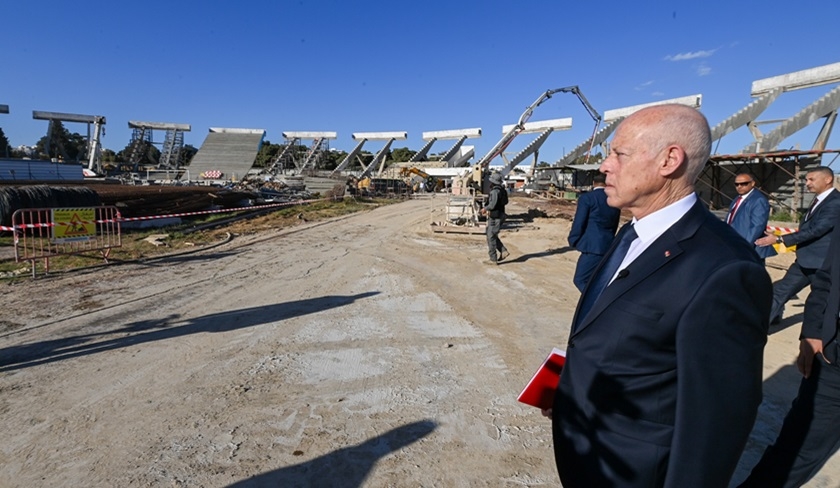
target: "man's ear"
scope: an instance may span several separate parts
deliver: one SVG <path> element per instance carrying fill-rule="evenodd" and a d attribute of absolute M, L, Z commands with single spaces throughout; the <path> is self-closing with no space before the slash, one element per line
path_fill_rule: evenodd
<path fill-rule="evenodd" d="M 663 151 L 663 155 L 660 161 L 660 174 L 663 176 L 677 176 L 685 172 L 686 168 L 686 154 L 684 149 L 677 145 L 670 145 Z"/>

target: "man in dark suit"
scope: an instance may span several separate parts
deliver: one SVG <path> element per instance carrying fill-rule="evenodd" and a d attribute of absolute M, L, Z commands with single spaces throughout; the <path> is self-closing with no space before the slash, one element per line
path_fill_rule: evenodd
<path fill-rule="evenodd" d="M 707 210 L 695 194 L 694 185 L 710 154 L 711 137 L 707 120 L 696 110 L 682 105 L 668 104 L 638 110 L 620 124 L 600 170 L 606 174 L 606 191 L 609 206 L 630 210 L 634 219 L 622 228 L 583 293 L 574 317 L 567 349 L 567 356 L 551 413 L 556 463 L 564 487 L 727 487 L 752 427 L 761 398 L 763 356 L 771 297 L 771 282 L 752 246 Z"/>
<path fill-rule="evenodd" d="M 831 233 L 840 215 L 840 192 L 834 189 L 834 173 L 829 167 L 818 167 L 806 173 L 806 188 L 816 195 L 797 232 L 780 236 L 769 234 L 755 241 L 756 245 L 768 247 L 775 243 L 791 246 L 796 245 L 796 260 L 788 270 L 783 278 L 773 285 L 773 303 L 770 315 L 771 323 L 781 319 L 786 302 L 811 283 L 816 272 L 821 266 L 828 250 L 831 239 Z"/>
<path fill-rule="evenodd" d="M 759 190 L 755 188 L 756 184 L 754 177 L 746 172 L 736 175 L 734 183 L 738 197 L 732 200 L 726 219 L 727 223 L 740 235 L 746 239 L 748 243 L 753 243 L 758 239 L 765 236 L 770 210 L 769 201 Z M 772 246 L 761 246 L 755 245 L 755 249 L 760 258 L 764 259 L 777 254 Z"/>
<path fill-rule="evenodd" d="M 798 393 L 785 419 L 780 433 L 774 444 L 768 448 L 745 482 L 740 487 L 748 488 L 800 487 L 815 475 L 834 452 L 840 442 L 840 424 L 837 420 L 840 407 L 840 347 L 838 343 L 838 315 L 840 311 L 840 225 L 835 225 L 831 235 L 827 256 L 821 268 L 814 273 L 811 282 L 811 292 L 806 300 L 797 367 L 803 376 Z"/>
<path fill-rule="evenodd" d="M 572 226 L 568 239 L 569 244 L 581 253 L 577 263 L 573 281 L 578 290 L 582 292 L 599 262 L 607 251 L 615 235 L 620 216 L 620 210 L 607 206 L 607 198 L 604 191 L 605 177 L 604 173 L 599 173 L 593 177 L 593 190 L 581 195 L 577 202 L 577 207 Z"/>

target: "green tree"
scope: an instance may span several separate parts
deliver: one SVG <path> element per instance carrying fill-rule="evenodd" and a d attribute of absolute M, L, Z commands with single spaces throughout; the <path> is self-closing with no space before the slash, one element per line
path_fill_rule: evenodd
<path fill-rule="evenodd" d="M 345 151 L 336 150 L 334 151 L 326 151 L 322 160 L 323 169 L 330 170 L 334 170 L 347 156 L 349 154 Z"/>
<path fill-rule="evenodd" d="M 283 151 L 284 145 L 273 144 L 268 140 L 264 140 L 256 157 L 255 162 L 255 167 L 268 167 L 273 159 Z"/>
<path fill-rule="evenodd" d="M 140 145 L 137 153 L 140 154 L 139 161 L 135 162 L 140 166 L 155 165 L 159 164 L 161 151 L 149 141 L 144 140 L 136 143 Z M 131 158 L 134 142 L 129 142 L 123 150 L 119 151 L 116 155 L 116 160 L 127 163 L 131 162 Z"/>
<path fill-rule="evenodd" d="M 603 159 L 603 155 L 600 153 L 589 155 L 588 160 L 586 154 L 576 157 L 572 163 L 573 164 L 577 165 L 586 164 L 595 164 L 600 163 Z"/>
<path fill-rule="evenodd" d="M 179 154 L 179 166 L 181 167 L 188 166 L 197 152 L 198 152 L 198 149 L 191 145 L 188 144 L 183 146 Z"/>
<path fill-rule="evenodd" d="M 406 162 L 410 160 L 417 152 L 410 149 L 406 147 L 398 148 L 391 151 L 391 161 L 396 162 Z"/>
<path fill-rule="evenodd" d="M 67 130 L 60 121 L 55 121 L 52 125 L 52 131 L 37 142 L 36 149 L 39 156 L 47 159 L 56 158 L 60 158 L 66 161 L 74 161 L 78 162 L 84 160 L 87 154 L 87 138 L 77 133 L 72 133 Z"/>
<path fill-rule="evenodd" d="M 100 156 L 102 162 L 106 163 L 112 163 L 117 161 L 117 153 L 112 150 L 108 149 L 102 149 Z"/>
<path fill-rule="evenodd" d="M 12 149 L 8 140 L 1 127 L 0 129 L 0 157 L 4 157 L 7 158 L 12 157 Z"/>

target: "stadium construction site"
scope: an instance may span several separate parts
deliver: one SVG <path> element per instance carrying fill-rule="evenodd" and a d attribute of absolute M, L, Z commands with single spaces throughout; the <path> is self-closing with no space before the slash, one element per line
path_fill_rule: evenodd
<path fill-rule="evenodd" d="M 0 164 L 0 202 L 9 249 L 34 239 L 45 246 L 25 260 L 35 262 L 51 251 L 106 253 L 123 227 L 217 213 L 301 208 L 286 221 L 240 220 L 218 230 L 230 237 L 140 260 L 110 260 L 108 264 L 1 280 L 0 307 L 7 311 L 0 322 L 0 425 L 7 434 L 0 452 L 2 486 L 343 486 L 556 486 L 550 423 L 534 408 L 517 402 L 515 398 L 553 347 L 564 347 L 579 294 L 572 281 L 578 253 L 566 245 L 577 192 L 587 189 L 597 164 L 585 157 L 606 142 L 621 120 L 642 106 L 593 113 L 593 135 L 550 167 L 513 171 L 571 120 L 530 122 L 532 111 L 555 95 L 573 95 L 589 106 L 576 86 L 543 92 L 491 150 L 476 162 L 465 140 L 480 135 L 480 128 L 424 133 L 426 143 L 409 162 L 388 165 L 390 145 L 406 133 L 356 133 L 357 146 L 333 171 L 320 168 L 318 155 L 337 134 L 284 132 L 287 147 L 311 141 L 303 150 L 291 150 L 261 169 L 253 166 L 265 131 L 213 128 L 188 167 L 133 168 L 105 178 L 94 155 L 87 167 L 4 159 Z M 830 165 L 838 151 L 824 147 L 840 106 L 840 86 L 760 137 L 740 155 L 713 155 L 700 179 L 698 194 L 712 209 L 725 208 L 732 196 L 734 174 L 746 170 L 757 175 L 777 214 L 795 213 L 811 204 L 801 174 L 814 165 Z M 795 365 L 804 294 L 789 302 L 781 322 L 773 326 L 765 349 L 764 402 L 732 483 L 742 480 L 777 433 L 800 381 Z M 755 125 L 758 115 L 784 91 L 840 82 L 839 63 L 754 82 L 751 103 L 711 129 L 716 141 L 740 127 Z M 501 171 L 511 194 L 508 221 L 500 236 L 512 254 L 498 266 L 483 265 L 488 250 L 474 206 L 481 204 L 489 171 Z M 820 118 L 824 123 L 814 147 L 807 150 L 778 150 L 778 143 Z M 364 211 L 312 218 L 303 204 L 361 201 Z M 163 130 L 174 148 L 187 125 L 132 122 L 137 138 L 151 140 L 148 131 Z M 840 455 L 835 454 L 809 486 L 840 486 Z M 777 281 L 794 259 L 792 252 L 766 259 L 768 272 Z M 456 141 L 437 161 L 427 161 L 431 146 L 442 138 Z M 505 154 L 515 136 L 537 134 L 525 149 L 513 156 Z M 367 140 L 385 144 L 365 165 L 358 157 Z M 700 107 L 701 95 L 666 101 Z M 98 176 L 68 177 L 62 165 Z M 71 114 L 37 113 L 46 120 L 65 120 Z M 104 125 L 104 117 L 76 117 L 76 121 Z M 179 160 L 164 142 L 161 160 Z M 772 222 L 777 227 L 795 227 L 795 223 Z M 387 205 L 366 197 L 389 198 Z"/>

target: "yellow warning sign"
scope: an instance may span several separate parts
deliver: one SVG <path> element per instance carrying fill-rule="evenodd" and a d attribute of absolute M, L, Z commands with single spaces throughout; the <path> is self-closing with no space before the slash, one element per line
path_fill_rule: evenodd
<path fill-rule="evenodd" d="M 95 213 L 95 208 L 58 208 L 52 210 L 52 228 L 53 240 L 56 242 L 66 242 L 88 240 L 94 237 L 96 232 Z"/>

